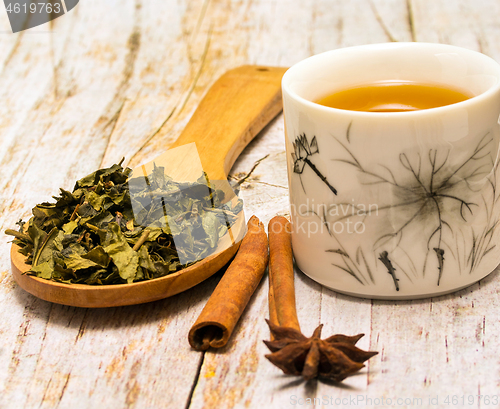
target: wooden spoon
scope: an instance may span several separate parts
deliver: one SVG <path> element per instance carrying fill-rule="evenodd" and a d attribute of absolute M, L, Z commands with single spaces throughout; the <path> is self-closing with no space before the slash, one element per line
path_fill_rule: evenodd
<path fill-rule="evenodd" d="M 210 88 L 180 136 L 171 148 L 180 147 L 195 141 L 202 165 L 210 180 L 225 180 L 234 162 L 245 147 L 282 109 L 281 90 L 281 79 L 286 69 L 273 67 L 243 66 L 227 72 Z M 25 257 L 18 252 L 18 246 L 12 244 L 11 253 L 11 265 L 14 278 L 20 287 L 39 298 L 55 303 L 73 306 L 92 308 L 121 306 L 143 303 L 165 298 L 186 290 L 205 280 L 223 267 L 233 257 L 239 246 L 239 242 L 232 242 L 228 247 L 176 273 L 157 279 L 129 284 L 96 286 L 90 285 L 59 283 L 24 274 L 31 267 L 25 263 Z M 233 237 L 238 235 L 238 231 L 246 227 L 242 216 L 233 227 L 236 231 Z"/>

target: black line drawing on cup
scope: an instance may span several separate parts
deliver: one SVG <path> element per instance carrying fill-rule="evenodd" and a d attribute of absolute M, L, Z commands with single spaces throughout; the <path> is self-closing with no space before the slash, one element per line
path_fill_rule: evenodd
<path fill-rule="evenodd" d="M 452 148 L 419 150 L 399 153 L 395 158 L 399 168 L 390 168 L 382 163 L 365 166 L 355 153 L 351 145 L 352 135 L 350 123 L 344 140 L 331 135 L 344 152 L 338 151 L 340 156 L 331 160 L 346 164 L 357 173 L 361 184 L 383 192 L 391 192 L 388 203 L 379 205 L 378 210 L 382 215 L 397 211 L 399 224 L 393 228 L 380 225 L 380 235 L 373 243 L 373 254 L 367 258 L 359 245 L 353 258 L 329 227 L 329 209 L 334 206 L 350 206 L 356 211 L 336 218 L 336 222 L 360 216 L 364 222 L 372 215 L 359 213 L 359 205 L 352 203 L 337 203 L 326 206 L 323 215 L 311 210 L 325 225 L 330 236 L 336 240 L 336 247 L 325 250 L 343 261 L 331 264 L 352 276 L 363 285 L 370 284 L 372 271 L 377 269 L 377 263 L 382 263 L 392 277 L 396 292 L 401 288 L 400 274 L 413 283 L 412 277 L 424 277 L 429 268 L 428 264 L 433 254 L 435 269 L 435 282 L 438 287 L 446 270 L 446 258 L 453 258 L 457 263 L 461 274 L 463 270 L 471 274 L 486 256 L 496 247 L 493 238 L 499 224 L 498 209 L 500 194 L 497 188 L 497 177 L 498 163 L 494 162 L 495 146 L 492 131 L 485 132 L 471 150 L 459 161 L 450 159 Z M 419 231 L 425 232 L 427 252 L 424 260 L 414 260 L 401 243 L 405 234 L 409 234 L 407 241 Z M 486 226 L 479 229 L 469 222 L 477 212 L 486 212 Z M 397 263 L 392 255 L 396 248 L 405 260 L 405 267 Z M 419 274 L 416 266 L 424 265 Z M 304 133 L 301 140 L 307 140 Z"/>
<path fill-rule="evenodd" d="M 314 172 L 328 187 L 337 196 L 337 190 L 329 183 L 327 179 L 317 168 L 314 163 L 310 161 L 309 157 L 320 152 L 315 135 L 309 143 L 305 134 L 298 136 L 293 143 L 294 151 L 292 155 L 294 166 L 293 172 L 298 174 L 300 179 L 303 190 L 306 192 L 300 175 L 303 173 L 306 163 Z"/>

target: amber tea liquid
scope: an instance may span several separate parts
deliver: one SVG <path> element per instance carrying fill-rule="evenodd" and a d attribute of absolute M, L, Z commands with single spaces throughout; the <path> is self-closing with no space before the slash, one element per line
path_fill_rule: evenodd
<path fill-rule="evenodd" d="M 404 112 L 434 108 L 449 105 L 463 101 L 475 96 L 462 90 L 434 84 L 425 84 L 413 82 L 401 81 L 382 81 L 338 91 L 320 99 L 316 103 L 326 106 L 346 110 L 372 112 Z"/>

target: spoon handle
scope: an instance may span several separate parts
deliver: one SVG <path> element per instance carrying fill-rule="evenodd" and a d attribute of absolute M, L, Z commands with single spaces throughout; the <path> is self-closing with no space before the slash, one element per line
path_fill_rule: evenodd
<path fill-rule="evenodd" d="M 256 66 L 242 66 L 227 72 L 215 82 L 203 99 L 187 125 L 178 139 L 171 147 L 172 148 L 195 142 L 204 169 L 210 179 L 215 180 L 225 180 L 232 166 L 239 155 L 250 141 L 282 110 L 281 85 L 281 79 L 287 68 Z"/>

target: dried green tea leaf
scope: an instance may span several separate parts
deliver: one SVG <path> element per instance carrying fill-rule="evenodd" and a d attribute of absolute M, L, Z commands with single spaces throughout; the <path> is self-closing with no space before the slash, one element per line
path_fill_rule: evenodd
<path fill-rule="evenodd" d="M 111 260 L 110 256 L 102 246 L 96 246 L 86 254 L 81 256 L 83 257 L 81 258 L 87 259 L 102 267 L 108 267 L 109 264 Z"/>
<path fill-rule="evenodd" d="M 66 268 L 73 270 L 80 270 L 98 267 L 98 264 L 88 259 L 83 258 L 83 257 L 76 253 L 74 253 L 67 255 L 64 259 L 64 261 Z"/>
<path fill-rule="evenodd" d="M 72 220 L 62 226 L 62 231 L 63 229 L 64 234 L 68 235 L 73 233 L 73 232 L 78 226 L 78 222 Z"/>
<path fill-rule="evenodd" d="M 136 276 L 139 262 L 138 254 L 131 248 L 122 234 L 119 226 L 115 223 L 110 223 L 108 226 L 108 235 L 106 236 L 106 240 L 103 244 L 104 250 L 111 258 L 118 270 L 120 276 L 129 283 L 133 282 Z"/>
<path fill-rule="evenodd" d="M 94 285 L 121 284 L 157 278 L 176 272 L 211 254 L 216 248 L 221 237 L 228 233 L 228 229 L 236 220 L 237 214 L 242 208 L 242 200 L 222 204 L 223 192 L 216 189 L 204 173 L 193 183 L 175 181 L 164 173 L 164 168 L 155 165 L 152 173 L 146 176 L 131 177 L 131 170 L 114 164 L 109 168 L 101 169 L 77 181 L 72 192 L 60 188 L 60 196 L 54 197 L 56 203 L 42 203 L 33 208 L 33 216 L 28 223 L 19 222 L 19 231 L 11 230 L 5 232 L 15 237 L 14 242 L 32 266 L 28 273 L 43 278 L 69 284 L 78 283 Z"/>
<path fill-rule="evenodd" d="M 208 236 L 207 240 L 210 247 L 213 248 L 217 245 L 219 238 L 219 221 L 217 217 L 212 213 L 208 213 L 202 218 L 203 227 Z"/>
<path fill-rule="evenodd" d="M 148 251 L 147 247 L 143 245 L 138 251 L 139 255 L 139 264 L 142 268 L 153 272 L 156 271 L 155 265 L 154 264 Z"/>
<path fill-rule="evenodd" d="M 34 267 L 30 270 L 30 273 L 33 273 L 38 277 L 46 279 L 51 279 L 54 271 L 54 262 L 52 259 L 48 261 L 46 261 Z"/>
<path fill-rule="evenodd" d="M 37 249 L 37 253 L 33 260 L 33 264 L 35 267 L 43 263 L 52 259 L 52 255 L 54 251 L 58 251 L 62 250 L 62 240 L 63 232 L 59 231 L 55 227 L 47 234 L 46 234 L 42 241 L 39 241 L 39 245 Z"/>

